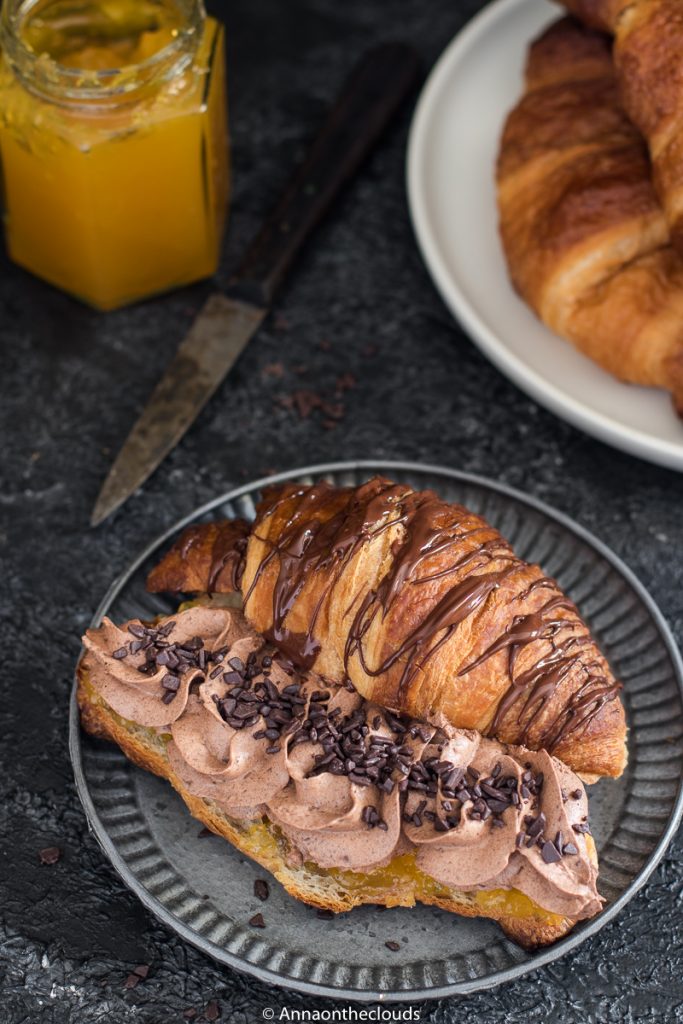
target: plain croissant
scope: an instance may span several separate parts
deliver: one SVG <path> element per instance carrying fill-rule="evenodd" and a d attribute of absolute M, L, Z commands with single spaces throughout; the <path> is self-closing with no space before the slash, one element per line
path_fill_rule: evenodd
<path fill-rule="evenodd" d="M 683 255 L 683 7 L 680 0 L 559 0 L 586 24 L 614 34 L 614 60 L 621 101 L 629 117 L 646 138 L 653 164 L 655 187 L 665 211 L 673 244 Z"/>
<path fill-rule="evenodd" d="M 312 668 L 334 682 L 349 680 L 363 696 L 383 706 L 437 723 L 444 721 L 534 749 L 546 748 L 584 777 L 619 776 L 626 762 L 625 719 L 618 684 L 573 604 L 540 568 L 520 560 L 499 533 L 479 516 L 433 495 L 377 478 L 358 488 L 288 485 L 265 494 L 249 537 L 241 585 L 246 617 L 298 665 Z M 186 580 L 208 592 L 211 569 L 207 567 L 199 587 L 192 559 L 193 546 L 183 536 L 148 580 L 150 590 L 190 590 L 177 584 L 185 545 Z"/>
<path fill-rule="evenodd" d="M 678 412 L 683 411 L 683 263 L 669 242 L 667 221 L 655 194 L 646 146 L 620 105 L 608 38 L 565 18 L 543 34 L 531 47 L 526 71 L 526 93 L 507 119 L 502 138 L 497 171 L 500 229 L 511 279 L 523 298 L 552 330 L 564 337 L 620 380 L 671 390 Z"/>

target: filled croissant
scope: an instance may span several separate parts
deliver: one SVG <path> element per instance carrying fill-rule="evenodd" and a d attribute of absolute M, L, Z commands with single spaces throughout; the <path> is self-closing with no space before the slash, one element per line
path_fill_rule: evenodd
<path fill-rule="evenodd" d="M 550 28 L 531 46 L 526 73 L 526 92 L 507 120 L 502 137 L 497 172 L 500 229 L 510 276 L 519 293 L 547 325 L 621 380 L 671 390 L 678 411 L 683 411 L 683 262 L 669 242 L 668 223 L 655 194 L 646 146 L 620 105 L 608 38 L 566 18 Z"/>
<path fill-rule="evenodd" d="M 672 241 L 679 253 L 683 253 L 683 11 L 680 0 L 559 0 L 587 25 L 614 33 L 613 54 L 621 101 L 629 117 L 642 133 L 647 141 L 653 165 L 655 186 L 666 215 Z"/>
<path fill-rule="evenodd" d="M 526 946 L 545 944 L 565 934 L 579 920 L 593 916 L 603 905 L 596 888 L 597 858 L 589 826 L 586 791 L 571 770 L 546 753 L 506 747 L 471 732 L 427 725 L 395 715 L 346 686 L 334 686 L 310 671 L 297 671 L 279 651 L 251 629 L 239 612 L 206 598 L 152 624 L 134 620 L 117 626 L 106 618 L 100 628 L 87 631 L 79 672 L 78 698 L 83 725 L 91 733 L 115 741 L 133 762 L 170 780 L 195 817 L 273 873 L 294 897 L 328 911 L 340 912 L 364 903 L 411 907 L 417 900 L 468 916 L 483 916 L 499 921 L 508 935 Z"/>
<path fill-rule="evenodd" d="M 501 535 L 482 518 L 429 492 L 419 492 L 377 477 L 358 488 L 289 485 L 268 491 L 258 509 L 238 575 L 215 590 L 241 588 L 246 619 L 296 664 L 340 685 L 348 679 L 364 698 L 433 724 L 474 730 L 507 743 L 548 750 L 588 780 L 604 775 L 619 776 L 626 762 L 625 721 L 619 686 L 572 602 L 542 570 L 519 559 Z M 193 554 L 199 543 L 197 535 L 211 526 L 197 526 L 192 544 L 184 534 L 147 581 L 150 590 L 209 591 L 213 571 L 208 564 L 198 587 Z M 180 583 L 184 564 L 187 584 Z"/>

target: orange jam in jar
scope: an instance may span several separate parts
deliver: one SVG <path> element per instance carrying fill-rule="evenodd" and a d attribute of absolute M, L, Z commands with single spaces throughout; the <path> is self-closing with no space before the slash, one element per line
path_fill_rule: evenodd
<path fill-rule="evenodd" d="M 4 0 L 0 22 L 0 143 L 6 239 L 10 257 L 21 266 L 97 308 L 108 310 L 211 275 L 216 270 L 227 209 L 229 175 L 223 27 L 206 15 L 201 0 Z"/>

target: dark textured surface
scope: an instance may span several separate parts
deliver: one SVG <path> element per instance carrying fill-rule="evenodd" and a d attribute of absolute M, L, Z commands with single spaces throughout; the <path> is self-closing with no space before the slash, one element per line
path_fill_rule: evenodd
<path fill-rule="evenodd" d="M 217 967 L 154 922 L 122 886 L 89 835 L 73 788 L 66 744 L 67 703 L 79 635 L 112 577 L 159 531 L 214 494 L 267 472 L 335 458 L 390 457 L 443 463 L 500 479 L 547 500 L 595 532 L 631 565 L 663 609 L 680 643 L 683 633 L 683 477 L 639 462 L 585 437 L 533 404 L 489 366 L 454 324 L 435 293 L 414 245 L 403 190 L 408 110 L 308 249 L 280 300 L 279 307 L 186 439 L 143 490 L 99 531 L 87 530 L 89 512 L 113 456 L 207 290 L 202 286 L 104 318 L 90 312 L 3 262 L 0 280 L 2 486 L 0 490 L 0 535 L 3 698 L 0 702 L 0 902 L 5 924 L 0 950 L 0 1024 L 182 1021 L 182 1010 L 218 1000 L 222 1020 L 245 1024 L 261 1020 L 263 1007 L 326 1008 L 330 1005 L 279 992 Z M 357 52 L 376 40 L 404 37 L 416 44 L 427 68 L 460 25 L 482 5 L 476 0 L 386 0 L 342 5 L 328 0 L 234 0 L 227 5 L 235 185 L 224 267 L 230 267 L 277 193 Z M 683 843 L 678 840 L 648 886 L 616 922 L 563 961 L 503 990 L 423 1008 L 422 1019 L 445 1024 L 563 1021 L 568 1023 L 683 1020 Z M 319 410 L 304 419 L 280 400 L 300 388 L 333 397 L 339 376 L 350 372 L 358 382 L 344 394 L 345 416 L 330 430 Z M 130 991 L 123 986 L 130 969 L 150 963 L 149 978 Z M 56 844 L 65 851 L 57 865 L 41 866 L 37 851 Z"/>

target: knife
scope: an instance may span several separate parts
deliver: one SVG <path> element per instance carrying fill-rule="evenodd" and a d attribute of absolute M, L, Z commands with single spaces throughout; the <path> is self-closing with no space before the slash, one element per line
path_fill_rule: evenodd
<path fill-rule="evenodd" d="M 243 261 L 224 291 L 212 294 L 201 309 L 122 447 L 101 490 L 92 513 L 91 526 L 99 525 L 145 482 L 184 435 L 258 329 L 269 310 L 277 290 L 306 239 L 326 213 L 343 185 L 353 176 L 417 81 L 420 66 L 414 49 L 402 43 L 388 43 L 369 51 L 360 59 L 342 89 L 302 164 L 296 169 L 279 202 L 246 251 Z"/>

